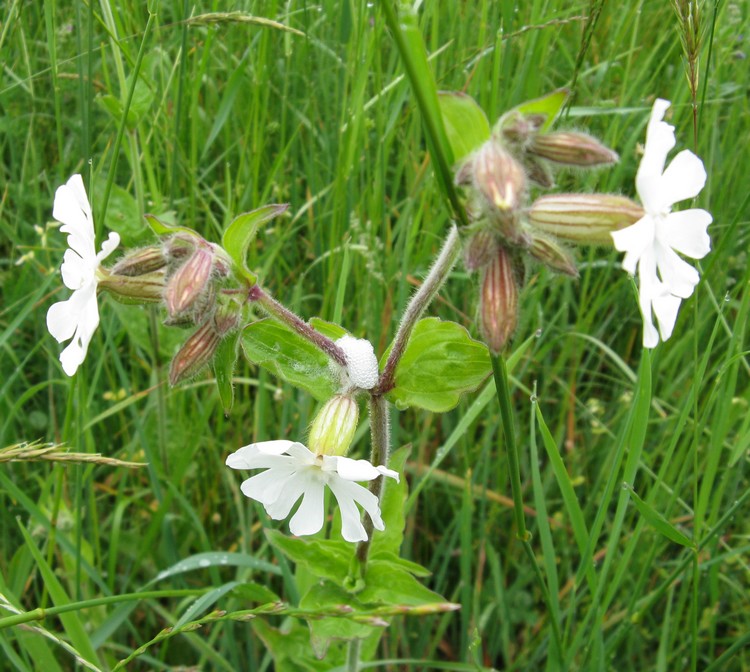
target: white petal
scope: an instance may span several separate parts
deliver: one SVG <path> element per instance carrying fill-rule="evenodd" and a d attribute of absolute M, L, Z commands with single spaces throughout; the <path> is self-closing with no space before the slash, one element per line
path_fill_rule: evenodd
<path fill-rule="evenodd" d="M 664 172 L 661 178 L 660 187 L 663 193 L 661 197 L 667 205 L 671 206 L 683 200 L 697 196 L 703 188 L 706 181 L 706 172 L 702 161 L 689 150 L 683 150 L 676 155 Z"/>
<path fill-rule="evenodd" d="M 328 456 L 324 456 L 324 462 L 323 471 L 334 471 L 338 474 L 340 478 L 350 481 L 370 481 L 380 476 L 381 472 L 369 462 L 366 460 L 356 460 L 344 457 Z"/>
<path fill-rule="evenodd" d="M 668 296 L 658 297 L 653 300 L 652 307 L 657 319 L 662 341 L 668 340 L 672 333 L 676 320 L 681 301 L 679 297 L 670 295 Z"/>
<path fill-rule="evenodd" d="M 669 101 L 657 99 L 654 104 L 648 126 L 644 154 L 639 167 L 636 178 L 636 188 L 645 209 L 650 212 L 656 212 L 661 210 L 663 206 L 663 200 L 660 185 L 661 178 L 668 153 L 675 145 L 674 127 L 662 121 L 665 113 L 670 105 Z"/>
<path fill-rule="evenodd" d="M 659 342 L 659 335 L 657 330 L 654 326 L 652 319 L 652 301 L 649 296 L 642 293 L 639 297 L 639 306 L 641 311 L 643 322 L 643 346 L 647 348 L 654 348 Z"/>
<path fill-rule="evenodd" d="M 64 285 L 70 289 L 77 290 L 87 283 L 95 282 L 95 272 L 93 266 L 82 258 L 78 253 L 71 249 L 67 249 L 64 255 L 63 262 L 60 269 Z"/>
<path fill-rule="evenodd" d="M 360 513 L 354 501 L 367 501 L 369 508 L 372 508 L 368 495 L 374 498 L 377 506 L 377 498 L 364 487 L 355 483 L 342 479 L 332 474 L 328 483 L 336 499 L 340 510 L 342 526 L 342 535 L 345 540 L 351 542 L 363 541 L 367 539 L 366 531 L 360 520 Z M 378 509 L 377 520 L 373 519 L 373 523 L 378 522 L 382 525 Z"/>
<path fill-rule="evenodd" d="M 82 257 L 91 259 L 95 257 L 93 220 L 90 207 L 81 176 L 76 174 L 70 178 L 66 184 L 59 187 L 56 191 L 53 208 L 53 217 L 64 224 L 60 231 L 69 234 L 68 243 L 72 249 L 76 250 Z"/>
<path fill-rule="evenodd" d="M 309 469 L 300 472 L 296 472 L 285 482 L 284 486 L 280 491 L 275 501 L 265 504 L 266 513 L 274 519 L 279 520 L 287 517 L 295 503 L 306 493 L 318 489 L 322 490 L 323 486 L 322 481 L 314 476 L 316 475 Z"/>
<path fill-rule="evenodd" d="M 110 232 L 107 239 L 101 244 L 101 250 L 96 257 L 99 262 L 103 261 L 107 257 L 117 248 L 120 242 L 120 235 L 116 232 Z"/>
<path fill-rule="evenodd" d="M 700 279 L 698 271 L 682 259 L 670 248 L 660 245 L 656 245 L 657 265 L 661 281 L 669 293 L 682 298 L 689 298 Z"/>
<path fill-rule="evenodd" d="M 61 353 L 59 358 L 63 369 L 66 374 L 71 377 L 75 374 L 78 368 L 84 361 L 87 350 L 84 346 L 83 342 L 75 337 L 71 342 Z"/>
<path fill-rule="evenodd" d="M 77 325 L 79 310 L 75 303 L 70 303 L 76 293 L 67 300 L 55 303 L 49 309 L 47 315 L 47 327 L 49 332 L 58 342 L 62 342 L 72 338 L 75 332 Z"/>
<path fill-rule="evenodd" d="M 316 456 L 309 449 L 299 442 L 294 442 L 287 451 L 289 455 L 293 457 L 300 466 L 308 465 L 312 465 L 316 463 Z"/>
<path fill-rule="evenodd" d="M 295 514 L 290 521 L 289 528 L 292 534 L 299 536 L 314 534 L 318 532 L 322 528 L 324 520 L 324 489 L 322 481 L 317 483 L 311 483 L 309 487 L 305 490 L 301 504 Z"/>
<path fill-rule="evenodd" d="M 646 249 L 653 245 L 656 228 L 655 221 L 648 214 L 634 224 L 618 231 L 611 232 L 614 243 L 616 249 L 626 253 L 622 263 L 623 268 L 633 276 L 636 271 L 636 265 Z"/>
<path fill-rule="evenodd" d="M 241 490 L 244 495 L 261 503 L 265 506 L 271 505 L 278 499 L 279 495 L 295 472 L 293 470 L 275 469 L 268 469 L 244 481 L 241 485 Z"/>
<path fill-rule="evenodd" d="M 227 466 L 234 469 L 242 469 L 265 468 L 282 464 L 279 462 L 262 462 L 262 459 L 271 456 L 279 456 L 286 452 L 293 442 L 286 440 L 277 440 L 251 444 L 242 447 L 237 451 L 229 455 L 226 460 Z"/>
<path fill-rule="evenodd" d="M 691 258 L 701 259 L 711 250 L 711 241 L 706 229 L 712 221 L 712 215 L 703 209 L 690 209 L 684 211 L 671 213 L 659 224 L 657 235 L 660 241 L 667 246 Z"/>

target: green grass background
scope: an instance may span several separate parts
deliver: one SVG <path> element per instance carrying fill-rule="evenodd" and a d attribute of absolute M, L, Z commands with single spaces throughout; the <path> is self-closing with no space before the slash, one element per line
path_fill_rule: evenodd
<path fill-rule="evenodd" d="M 25 610 L 136 592 L 177 561 L 208 551 L 237 551 L 277 564 L 261 530 L 276 525 L 238 491 L 240 478 L 223 465 L 227 454 L 254 440 L 303 436 L 316 407 L 311 399 L 245 363 L 238 369 L 235 407 L 227 419 L 208 375 L 173 390 L 166 385 L 166 368 L 185 333 L 161 327 L 158 312 L 101 301 L 102 321 L 81 371 L 70 381 L 58 365 L 59 347 L 45 330 L 46 309 L 65 295 L 58 274 L 65 238 L 50 224 L 54 189 L 78 171 L 90 185 L 98 238 L 115 228 L 128 246 L 150 241 L 143 212 L 188 225 L 214 241 L 235 215 L 268 202 L 289 202 L 290 212 L 263 230 L 249 260 L 267 289 L 300 314 L 337 321 L 384 352 L 414 286 L 426 271 L 451 220 L 426 152 L 425 134 L 408 80 L 376 2 L 235 2 L 230 9 L 282 22 L 305 36 L 230 19 L 204 26 L 184 22 L 189 16 L 227 10 L 225 3 L 153 2 L 151 20 L 144 2 L 7 2 L 0 5 L 0 288 L 0 447 L 37 439 L 66 443 L 72 450 L 149 463 L 144 469 L 37 462 L 0 464 L 0 595 L 16 609 Z M 634 288 L 609 250 L 580 250 L 581 278 L 577 282 L 533 267 L 524 290 L 517 345 L 537 334 L 512 373 L 523 482 L 534 551 L 553 600 L 547 610 L 533 569 L 515 537 L 498 409 L 491 391 L 468 396 L 455 411 L 439 416 L 411 410 L 394 416 L 393 445 L 413 444 L 406 475 L 420 492 L 409 511 L 403 555 L 430 568 L 427 585 L 462 606 L 456 614 L 397 620 L 386 632 L 377 655 L 395 669 L 750 670 L 749 528 L 746 524 L 750 435 L 748 338 L 749 6 L 728 0 L 702 3 L 698 124 L 694 127 L 678 22 L 670 2 L 477 2 L 423 2 L 420 22 L 438 89 L 467 91 L 495 120 L 505 109 L 576 81 L 571 109 L 557 125 L 590 131 L 619 152 L 622 161 L 613 170 L 559 175 L 559 189 L 612 191 L 630 195 L 653 98 L 669 98 L 680 147 L 692 148 L 705 162 L 709 180 L 697 203 L 713 212 L 713 252 L 700 263 L 704 277 L 694 296 L 684 303 L 672 339 L 644 358 Z M 180 618 L 192 598 L 177 593 L 240 578 L 283 588 L 279 577 L 259 569 L 212 566 L 150 584 L 175 596 L 84 608 L 38 623 L 38 628 L 72 645 L 83 658 L 106 670 Z M 221 622 L 150 647 L 131 669 L 274 669 L 250 623 Z M 72 670 L 74 656 L 38 631 L 17 627 L 0 630 L 0 669 Z M 457 267 L 430 313 L 463 323 L 475 334 L 477 280 Z M 693 541 L 696 551 L 664 536 L 675 528 Z M 562 651 L 550 646 L 552 618 L 560 625 Z M 368 455 L 367 433 L 361 432 L 351 454 Z M 227 597 L 217 608 L 244 609 L 241 599 Z M 644 502 L 640 509 L 622 486 L 628 481 Z M 105 213 L 102 206 L 111 170 L 112 187 Z M 132 90 L 129 117 L 122 112 Z"/>

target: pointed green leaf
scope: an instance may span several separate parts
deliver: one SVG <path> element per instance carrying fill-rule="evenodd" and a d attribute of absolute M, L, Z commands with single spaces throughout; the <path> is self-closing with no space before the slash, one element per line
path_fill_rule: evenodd
<path fill-rule="evenodd" d="M 160 220 L 156 216 L 147 213 L 143 215 L 149 226 L 156 235 L 160 237 L 165 236 L 172 235 L 180 232 L 198 235 L 195 231 L 187 227 L 168 224 Z"/>
<path fill-rule="evenodd" d="M 247 267 L 247 255 L 249 247 L 256 235 L 258 229 L 261 225 L 279 215 L 288 209 L 288 204 L 270 204 L 240 215 L 233 220 L 224 232 L 222 239 L 222 246 L 230 256 L 236 264 L 240 272 L 251 284 L 255 284 L 257 278 Z"/>
<path fill-rule="evenodd" d="M 502 116 L 495 128 L 499 127 L 504 119 L 512 115 L 519 113 L 525 115 L 540 114 L 545 115 L 545 120 L 539 130 L 540 133 L 545 133 L 549 129 L 562 108 L 570 94 L 568 89 L 562 88 L 544 96 L 525 102 L 510 110 Z"/>
<path fill-rule="evenodd" d="M 394 380 L 395 386 L 386 397 L 399 408 L 416 407 L 435 412 L 444 412 L 456 407 L 462 393 L 473 391 L 491 374 L 491 366 L 487 347 L 482 343 L 473 339 L 464 327 L 456 323 L 435 318 L 428 318 L 419 321 L 415 327 L 396 370 Z M 382 357 L 381 366 L 386 362 L 391 347 Z"/>
<path fill-rule="evenodd" d="M 695 548 L 693 541 L 673 525 L 660 513 L 642 499 L 638 495 L 630 484 L 624 482 L 623 486 L 628 492 L 633 502 L 638 510 L 648 523 L 658 532 L 667 538 L 676 543 L 689 548 Z"/>
<path fill-rule="evenodd" d="M 358 600 L 366 605 L 375 604 L 383 606 L 398 605 L 421 605 L 448 602 L 443 597 L 425 587 L 410 573 L 390 562 L 379 560 L 371 560 L 367 565 L 365 576 L 365 588 L 357 594 Z"/>
<path fill-rule="evenodd" d="M 391 455 L 387 466 L 402 475 L 398 483 L 390 479 L 385 479 L 383 496 L 380 504 L 382 517 L 385 527 L 384 531 L 374 531 L 371 549 L 372 557 L 379 554 L 398 556 L 403 539 L 403 532 L 405 528 L 405 520 L 404 505 L 408 492 L 408 483 L 405 474 L 404 467 L 412 446 L 408 445 L 400 448 Z"/>
<path fill-rule="evenodd" d="M 225 337 L 219 344 L 216 351 L 212 365 L 220 397 L 225 414 L 228 414 L 231 409 L 233 404 L 234 390 L 232 380 L 238 354 L 238 345 L 240 333 L 241 332 L 237 331 Z"/>
<path fill-rule="evenodd" d="M 489 122 L 485 113 L 472 97 L 460 92 L 438 92 L 438 99 L 448 140 L 452 148 L 454 162 L 457 163 L 467 156 L 490 138 L 491 132 Z"/>
<path fill-rule="evenodd" d="M 302 565 L 315 576 L 322 578 L 326 578 L 339 583 L 347 576 L 350 564 L 354 556 L 355 546 L 349 542 L 318 539 L 304 539 L 290 537 L 277 530 L 267 529 L 266 534 L 269 543 L 282 553 L 295 564 Z"/>
<path fill-rule="evenodd" d="M 247 326 L 242 333 L 242 346 L 247 359 L 256 364 L 265 368 L 283 380 L 310 393 L 316 400 L 325 401 L 335 394 L 339 384 L 328 356 L 311 343 L 285 325 L 270 319 L 264 319 Z"/>

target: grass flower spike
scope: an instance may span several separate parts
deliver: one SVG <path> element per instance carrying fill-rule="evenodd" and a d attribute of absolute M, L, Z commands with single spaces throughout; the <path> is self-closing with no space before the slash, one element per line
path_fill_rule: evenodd
<path fill-rule="evenodd" d="M 360 519 L 358 504 L 369 514 L 376 529 L 384 529 L 377 497 L 357 481 L 371 481 L 383 475 L 399 480 L 398 473 L 381 466 L 374 466 L 365 460 L 354 460 L 346 457 L 315 454 L 300 443 L 286 440 L 275 440 L 246 445 L 228 457 L 226 463 L 231 469 L 266 469 L 241 483 L 241 491 L 248 497 L 261 503 L 270 517 L 279 520 L 286 518 L 297 501 L 302 497 L 302 502 L 289 522 L 290 532 L 299 536 L 315 534 L 322 528 L 324 520 L 324 489 L 328 485 L 337 501 L 341 512 L 343 538 L 350 542 L 359 542 L 368 538 Z"/>
<path fill-rule="evenodd" d="M 622 267 L 633 276 L 638 270 L 639 288 L 639 302 L 644 322 L 643 347 L 652 348 L 658 344 L 660 334 L 662 340 L 667 340 L 672 332 L 681 300 L 690 297 L 700 278 L 698 271 L 679 256 L 678 252 L 690 258 L 701 259 L 710 251 L 710 239 L 706 229 L 712 221 L 712 215 L 703 209 L 690 209 L 678 212 L 670 211 L 675 203 L 697 196 L 705 184 L 706 174 L 702 161 L 689 150 L 680 151 L 665 169 L 667 154 L 675 145 L 674 127 L 663 121 L 664 114 L 670 105 L 669 101 L 657 99 L 651 112 L 644 153 L 636 178 L 636 188 L 646 214 L 633 225 L 611 233 L 616 249 L 625 252 Z M 658 332 L 652 321 L 652 313 L 658 324 Z"/>
<path fill-rule="evenodd" d="M 72 376 L 85 358 L 90 341 L 99 323 L 97 300 L 97 271 L 102 260 L 111 254 L 120 242 L 119 234 L 112 232 L 103 244 L 100 252 L 96 254 L 93 220 L 90 206 L 81 176 L 76 174 L 56 190 L 52 216 L 63 224 L 60 230 L 68 235 L 67 241 L 69 249 L 65 251 L 61 272 L 64 284 L 74 292 L 67 300 L 53 304 L 47 314 L 47 329 L 59 343 L 73 338 L 71 342 L 59 356 L 63 369 L 68 376 Z"/>

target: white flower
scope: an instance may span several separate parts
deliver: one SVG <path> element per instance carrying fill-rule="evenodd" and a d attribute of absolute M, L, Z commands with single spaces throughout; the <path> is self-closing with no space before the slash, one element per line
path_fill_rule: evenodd
<path fill-rule="evenodd" d="M 622 266 L 633 276 L 638 269 L 639 287 L 639 302 L 644 321 L 643 347 L 654 348 L 658 343 L 660 334 L 663 341 L 671 337 L 681 300 L 689 297 L 700 280 L 698 271 L 676 253 L 700 260 L 710 251 L 710 239 L 706 230 L 712 219 L 711 214 L 702 209 L 690 209 L 678 212 L 670 212 L 675 203 L 697 196 L 705 184 L 706 174 L 702 161 L 689 150 L 680 151 L 665 169 L 666 155 L 675 145 L 674 127 L 663 121 L 664 114 L 670 105 L 669 101 L 658 99 L 654 104 L 648 126 L 644 153 L 636 178 L 636 187 L 646 214 L 634 225 L 612 233 L 616 249 L 626 252 Z M 658 323 L 658 333 L 652 321 L 652 311 Z"/>
<path fill-rule="evenodd" d="M 92 213 L 81 176 L 76 174 L 56 190 L 52 216 L 63 224 L 60 230 L 68 235 L 67 241 L 69 248 L 65 253 L 61 271 L 64 285 L 74 291 L 68 300 L 53 304 L 47 314 L 47 327 L 52 336 L 59 342 L 73 339 L 60 355 L 63 370 L 71 377 L 83 361 L 93 334 L 100 322 L 96 298 L 97 284 L 97 270 L 100 264 L 119 244 L 120 239 L 117 233 L 112 232 L 103 244 L 100 252 L 96 254 Z"/>
<path fill-rule="evenodd" d="M 358 339 L 350 335 L 346 334 L 334 343 L 344 351 L 347 362 L 346 373 L 351 384 L 356 387 L 366 390 L 374 388 L 378 382 L 379 374 L 378 362 L 372 345 L 367 339 Z"/>
<path fill-rule="evenodd" d="M 298 536 L 314 534 L 322 528 L 324 520 L 324 489 L 326 485 L 331 489 L 341 511 L 342 535 L 346 541 L 355 542 L 368 539 L 360 518 L 357 503 L 368 513 L 376 529 L 384 529 L 377 497 L 356 481 L 370 481 L 382 475 L 399 480 L 398 473 L 383 466 L 374 466 L 366 460 L 355 460 L 345 457 L 314 454 L 300 443 L 286 440 L 274 440 L 247 445 L 227 457 L 226 464 L 233 469 L 266 469 L 241 483 L 241 491 L 248 497 L 261 503 L 270 517 L 279 520 L 286 518 L 297 501 L 302 497 L 302 502 L 289 523 L 291 533 Z"/>

